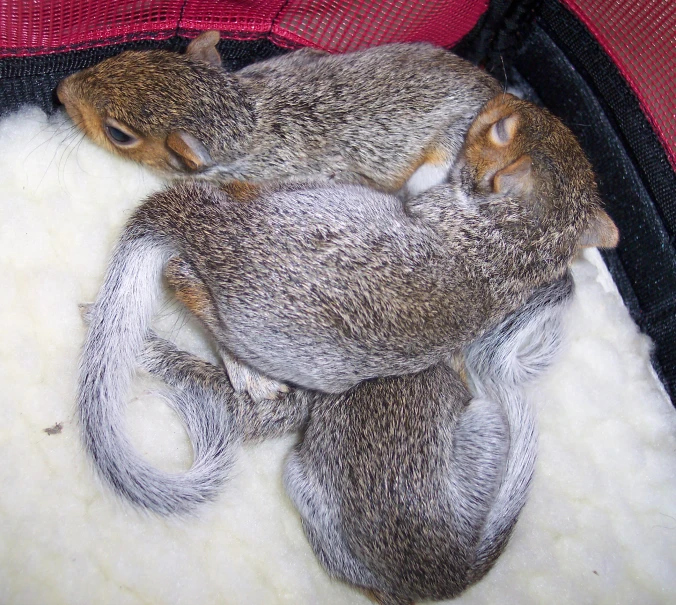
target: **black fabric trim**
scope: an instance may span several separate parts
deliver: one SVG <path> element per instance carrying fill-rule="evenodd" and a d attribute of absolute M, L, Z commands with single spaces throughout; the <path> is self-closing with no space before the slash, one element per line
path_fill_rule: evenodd
<path fill-rule="evenodd" d="M 608 210 L 620 229 L 621 239 L 618 250 L 603 255 L 635 322 L 655 341 L 654 364 L 672 399 L 676 403 L 676 254 L 673 237 L 676 196 L 676 175 L 669 164 L 665 152 L 640 107 L 637 99 L 612 62 L 577 18 L 554 1 L 546 0 L 534 28 L 515 58 L 513 66 L 530 84 L 545 105 L 565 121 L 579 139 L 597 173 L 600 191 Z"/>
<path fill-rule="evenodd" d="M 97 48 L 24 58 L 5 58 L 0 61 L 0 115 L 7 114 L 26 104 L 37 105 L 50 114 L 59 105 L 54 92 L 59 81 L 68 75 L 126 50 L 138 50 L 161 49 L 176 51 L 183 51 L 187 46 L 189 39 L 177 36 L 163 41 L 144 40 Z M 246 41 L 222 40 L 217 44 L 225 68 L 231 70 L 239 69 L 255 61 L 283 53 L 287 51 L 266 40 Z"/>
<path fill-rule="evenodd" d="M 512 56 L 521 45 L 531 26 L 538 11 L 542 0 L 492 0 L 487 10 L 480 18 L 470 32 L 463 37 L 453 48 L 454 52 L 476 64 L 484 66 L 490 71 L 502 66 L 504 62 L 508 62 Z"/>

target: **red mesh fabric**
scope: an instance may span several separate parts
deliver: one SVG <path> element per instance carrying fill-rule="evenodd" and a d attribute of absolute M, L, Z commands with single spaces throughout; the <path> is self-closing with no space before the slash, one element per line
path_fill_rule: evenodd
<path fill-rule="evenodd" d="M 335 52 L 342 52 L 395 41 L 428 41 L 446 46 L 454 44 L 468 32 L 487 8 L 489 0 L 323 0 L 114 0 L 51 0 L 40 2 L 33 0 L 1 0 L 0 5 L 0 56 L 32 56 L 64 50 L 80 49 L 142 39 L 165 39 L 178 34 L 190 36 L 208 29 L 219 29 L 225 37 L 241 39 L 268 38 L 283 46 L 307 45 Z"/>
<path fill-rule="evenodd" d="M 562 0 L 564 4 L 584 23 L 616 65 L 636 94 L 647 117 L 664 145 L 672 167 L 676 170 L 676 5 L 673 0 Z"/>
<path fill-rule="evenodd" d="M 0 0 L 0 57 L 41 55 L 64 50 L 81 49 L 148 38 L 164 39 L 177 35 L 192 36 L 205 29 L 219 29 L 225 37 L 241 39 L 267 38 L 283 46 L 311 46 L 335 52 L 343 52 L 395 41 L 429 41 L 446 47 L 456 43 L 470 30 L 488 7 L 487 0 L 291 0 L 93 0 Z M 664 145 L 672 165 L 676 169 L 676 12 L 673 0 L 561 0 L 586 25 L 615 63 L 638 97 L 647 116 Z"/>
<path fill-rule="evenodd" d="M 338 52 L 351 51 L 392 42 L 404 42 L 427 41 L 443 46 L 449 46 L 460 40 L 473 26 L 488 7 L 488 0 L 381 0 L 377 2 L 358 0 L 291 0 L 280 13 L 273 30 L 273 35 L 291 43 Z"/>
<path fill-rule="evenodd" d="M 147 37 L 169 37 L 175 30 L 183 4 L 182 0 L 163 2 L 146 2 L 131 0 L 90 2 L 77 0 L 59 0 L 40 2 L 29 0 L 2 0 L 0 7 L 0 47 L 3 56 L 25 56 L 41 54 L 67 49 L 84 48 L 119 41 L 129 41 Z"/>
<path fill-rule="evenodd" d="M 183 0 L 184 9 L 182 16 L 176 23 L 175 31 L 170 32 L 191 37 L 201 32 L 212 29 L 219 30 L 224 37 L 239 39 L 252 39 L 264 37 L 268 37 L 282 8 L 286 4 L 286 0 L 224 0 Z"/>

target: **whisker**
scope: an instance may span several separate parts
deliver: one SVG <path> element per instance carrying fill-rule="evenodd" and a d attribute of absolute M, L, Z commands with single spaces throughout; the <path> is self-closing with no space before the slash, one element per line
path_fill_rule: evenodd
<path fill-rule="evenodd" d="M 79 143 L 77 133 L 71 133 L 66 147 L 63 151 L 60 158 L 61 162 L 58 172 L 59 183 L 63 186 L 65 186 L 66 167 L 73 152 L 77 147 Z"/>
<path fill-rule="evenodd" d="M 33 148 L 25 157 L 26 161 L 34 153 L 44 145 L 51 143 L 56 136 L 62 134 L 59 128 L 52 133 L 52 135 Z M 65 139 L 68 133 L 66 133 L 63 140 L 62 138 L 57 144 L 58 145 L 62 144 Z M 50 124 L 38 134 L 44 133 L 48 128 L 52 128 Z M 31 141 L 35 139 L 38 135 L 36 134 L 31 140 Z"/>
<path fill-rule="evenodd" d="M 504 77 L 503 92 L 503 102 L 504 102 L 506 94 L 507 86 L 508 81 L 507 80 L 506 70 L 504 60 L 502 55 L 500 55 L 500 57 L 502 65 Z"/>

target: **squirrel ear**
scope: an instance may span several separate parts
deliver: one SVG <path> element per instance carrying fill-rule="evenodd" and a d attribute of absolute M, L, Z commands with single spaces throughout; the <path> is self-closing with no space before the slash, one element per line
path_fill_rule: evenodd
<path fill-rule="evenodd" d="M 619 240 L 619 232 L 615 224 L 606 212 L 599 208 L 593 215 L 589 224 L 582 234 L 579 241 L 579 246 L 585 248 L 589 247 L 608 248 L 615 248 Z"/>
<path fill-rule="evenodd" d="M 499 147 L 503 147 L 509 144 L 513 139 L 517 129 L 518 119 L 517 115 L 513 114 L 502 118 L 497 121 L 490 127 L 489 134 L 489 138 L 493 144 Z"/>
<path fill-rule="evenodd" d="M 531 171 L 532 165 L 531 158 L 527 155 L 523 155 L 514 162 L 496 173 L 493 178 L 493 189 L 494 193 L 521 195 L 529 194 L 532 189 L 532 180 Z"/>
<path fill-rule="evenodd" d="M 211 30 L 203 33 L 190 42 L 186 50 L 185 54 L 193 59 L 205 62 L 216 67 L 221 67 L 222 64 L 220 55 L 216 49 L 216 45 L 221 37 L 219 31 Z"/>
<path fill-rule="evenodd" d="M 213 165 L 213 161 L 206 147 L 192 135 L 182 130 L 173 131 L 167 136 L 166 143 L 169 148 L 178 155 L 187 167 L 193 171 L 198 171 Z"/>

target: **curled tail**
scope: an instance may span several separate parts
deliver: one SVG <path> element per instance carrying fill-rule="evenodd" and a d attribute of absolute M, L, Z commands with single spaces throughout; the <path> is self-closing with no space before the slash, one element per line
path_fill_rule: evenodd
<path fill-rule="evenodd" d="M 467 370 L 477 394 L 497 402 L 502 408 L 510 435 L 510 443 L 502 480 L 486 522 L 473 571 L 476 581 L 485 574 L 505 547 L 528 496 L 537 452 L 537 430 L 533 411 L 525 393 L 525 384 L 548 368 L 556 356 L 561 345 L 564 313 L 573 294 L 573 282 L 569 274 L 561 280 L 538 290 L 524 306 L 470 346 L 466 352 Z"/>
<path fill-rule="evenodd" d="M 154 469 L 137 454 L 123 431 L 125 403 L 136 365 L 148 334 L 155 304 L 161 293 L 161 279 L 164 266 L 172 253 L 170 248 L 139 220 L 132 219 L 118 244 L 97 300 L 89 312 L 90 324 L 81 359 L 78 387 L 77 409 L 84 445 L 100 475 L 117 493 L 143 508 L 162 514 L 189 512 L 197 504 L 214 498 L 225 479 L 233 461 L 233 443 L 235 432 L 231 431 L 227 409 L 214 393 L 204 392 L 200 398 L 180 388 L 173 388 L 173 405 L 185 425 L 193 446 L 195 460 L 187 473 L 171 474 Z"/>

